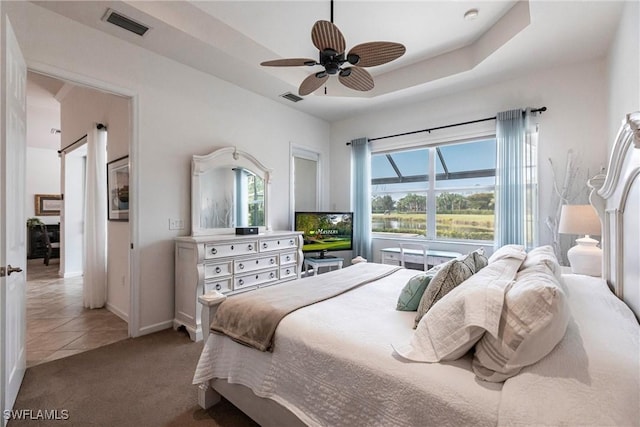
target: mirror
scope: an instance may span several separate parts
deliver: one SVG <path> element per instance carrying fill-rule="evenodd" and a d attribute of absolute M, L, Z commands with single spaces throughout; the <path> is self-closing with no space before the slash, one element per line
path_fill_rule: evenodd
<path fill-rule="evenodd" d="M 192 235 L 235 233 L 235 227 L 258 226 L 261 232 L 269 229 L 268 216 L 268 194 L 271 171 L 249 154 L 233 147 L 225 147 L 204 156 L 194 155 L 192 161 Z"/>

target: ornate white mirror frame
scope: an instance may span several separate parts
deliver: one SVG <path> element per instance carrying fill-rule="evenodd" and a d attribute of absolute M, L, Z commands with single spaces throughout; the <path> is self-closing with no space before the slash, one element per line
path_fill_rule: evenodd
<path fill-rule="evenodd" d="M 218 168 L 243 168 L 251 172 L 264 181 L 264 223 L 259 227 L 259 231 L 263 232 L 271 229 L 269 218 L 269 197 L 272 171 L 250 154 L 231 146 L 216 150 L 206 155 L 194 155 L 192 159 L 191 176 L 191 227 L 193 236 L 217 234 L 235 234 L 235 227 L 208 227 L 202 225 L 203 215 L 202 208 L 203 192 L 218 192 L 218 189 L 212 189 L 221 183 L 204 182 L 209 173 Z M 234 192 L 234 188 L 220 188 L 219 192 Z M 235 226 L 235 219 L 233 224 Z"/>

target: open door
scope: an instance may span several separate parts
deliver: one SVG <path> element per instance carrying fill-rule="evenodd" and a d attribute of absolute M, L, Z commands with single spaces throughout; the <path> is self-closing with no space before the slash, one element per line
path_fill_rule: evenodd
<path fill-rule="evenodd" d="M 26 65 L 7 15 L 0 14 L 1 23 L 0 64 L 1 75 L 0 94 L 1 101 L 0 116 L 0 281 L 0 362 L 2 414 L 13 408 L 24 375 L 26 363 L 25 344 L 26 316 L 26 244 L 25 201 L 26 135 Z M 8 421 L 2 416 L 2 426 Z"/>

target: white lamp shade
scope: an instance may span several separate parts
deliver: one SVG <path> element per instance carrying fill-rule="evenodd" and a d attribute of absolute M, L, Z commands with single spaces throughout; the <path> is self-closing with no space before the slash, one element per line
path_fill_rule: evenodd
<path fill-rule="evenodd" d="M 563 205 L 561 211 L 560 219 L 558 228 L 558 232 L 563 234 L 584 235 L 601 235 L 601 226 L 600 221 L 594 208 L 590 205 Z"/>

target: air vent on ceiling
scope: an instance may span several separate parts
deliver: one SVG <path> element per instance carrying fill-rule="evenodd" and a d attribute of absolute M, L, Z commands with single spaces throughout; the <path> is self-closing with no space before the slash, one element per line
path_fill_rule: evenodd
<path fill-rule="evenodd" d="M 279 95 L 284 98 L 293 102 L 297 102 L 303 100 L 303 98 L 296 95 L 290 92 L 289 92 Z"/>
<path fill-rule="evenodd" d="M 113 24 L 138 35 L 143 36 L 150 28 L 133 20 L 109 8 L 103 17 L 102 20 Z"/>

